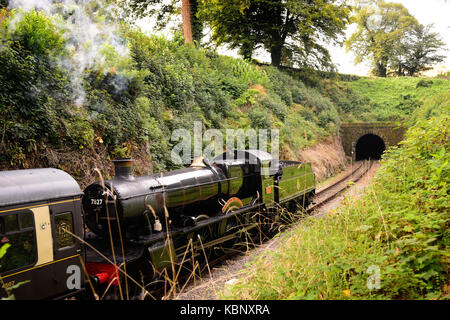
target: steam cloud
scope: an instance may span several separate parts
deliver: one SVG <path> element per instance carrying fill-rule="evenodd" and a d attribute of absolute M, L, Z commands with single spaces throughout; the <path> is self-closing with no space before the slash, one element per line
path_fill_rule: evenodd
<path fill-rule="evenodd" d="M 45 12 L 45 14 L 54 18 L 53 21 L 57 26 L 65 31 L 64 36 L 66 40 L 66 48 L 69 53 L 69 56 L 58 61 L 59 65 L 68 71 L 71 76 L 71 81 L 73 88 L 75 104 L 79 106 L 83 105 L 86 95 L 83 86 L 83 82 L 82 78 L 84 71 L 96 66 L 104 66 L 108 70 L 107 66 L 105 66 L 106 58 L 101 49 L 113 48 L 116 54 L 121 57 L 129 57 L 129 51 L 125 41 L 120 35 L 117 25 L 105 22 L 99 23 L 95 23 L 93 15 L 97 12 L 102 9 L 106 12 L 112 12 L 113 6 L 106 6 L 99 0 L 95 0 L 95 7 L 91 0 L 10 0 L 9 5 L 9 9 L 20 8 L 26 12 L 33 10 L 39 10 Z M 20 20 L 20 15 L 14 20 Z M 91 12 L 93 7 L 96 12 Z"/>

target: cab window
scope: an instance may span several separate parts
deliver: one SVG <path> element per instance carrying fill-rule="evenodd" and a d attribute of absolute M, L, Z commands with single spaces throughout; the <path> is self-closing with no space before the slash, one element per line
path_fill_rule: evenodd
<path fill-rule="evenodd" d="M 261 166 L 261 175 L 266 176 L 270 176 L 270 164 L 268 163 L 262 163 Z"/>
<path fill-rule="evenodd" d="M 0 247 L 6 244 L 10 245 L 5 254 L 0 261 L 0 273 L 2 273 L 27 266 L 33 265 L 37 259 L 36 241 L 34 225 L 34 220 L 32 212 L 27 210 L 27 211 L 4 215 L 0 216 Z"/>

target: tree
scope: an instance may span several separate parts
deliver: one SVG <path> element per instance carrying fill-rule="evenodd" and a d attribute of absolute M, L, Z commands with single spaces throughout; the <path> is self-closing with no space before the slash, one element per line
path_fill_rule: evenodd
<path fill-rule="evenodd" d="M 140 18 L 152 16 L 156 18 L 158 28 L 163 29 L 170 22 L 172 17 L 181 13 L 183 21 L 183 31 L 186 43 L 191 43 L 194 41 L 200 42 L 203 35 L 203 22 L 197 18 L 198 4 L 198 0 L 172 0 L 168 1 L 160 0 L 117 0 L 128 16 L 132 18 Z"/>
<path fill-rule="evenodd" d="M 357 9 L 353 20 L 357 25 L 357 29 L 345 43 L 347 51 L 351 50 L 356 54 L 356 64 L 369 60 L 373 65 L 372 73 L 377 76 L 386 77 L 390 72 L 403 77 L 406 73 L 413 75 L 419 71 L 424 70 L 432 63 L 442 60 L 442 56 L 435 55 L 436 50 L 442 48 L 443 43 L 438 39 L 438 35 L 430 32 L 430 28 L 422 26 L 408 11 L 403 5 L 396 3 L 387 3 L 383 1 L 365 1 Z"/>
<path fill-rule="evenodd" d="M 328 52 L 322 43 L 332 41 L 337 42 L 338 35 L 342 35 L 349 18 L 350 8 L 344 1 L 326 0 L 317 1 L 307 0 L 199 0 L 200 6 L 198 16 L 209 25 L 212 30 L 212 40 L 219 44 L 227 44 L 232 48 L 238 48 L 245 58 L 250 58 L 254 50 L 262 47 L 270 52 L 273 65 L 280 66 L 284 57 L 291 57 L 298 65 L 310 65 L 327 68 L 331 67 L 331 60 Z"/>
<path fill-rule="evenodd" d="M 430 70 L 432 65 L 444 61 L 445 56 L 438 54 L 439 50 L 443 50 L 445 48 L 445 44 L 438 33 L 432 32 L 433 25 L 429 25 L 425 26 L 417 23 L 410 31 L 407 36 L 403 39 L 399 45 L 398 54 L 394 59 L 392 66 L 398 76 L 402 76 L 406 75 L 413 76 L 423 71 Z"/>

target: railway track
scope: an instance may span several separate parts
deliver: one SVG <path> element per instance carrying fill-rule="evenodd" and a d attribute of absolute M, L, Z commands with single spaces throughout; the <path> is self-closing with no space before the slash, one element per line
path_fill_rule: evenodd
<path fill-rule="evenodd" d="M 350 172 L 332 183 L 318 190 L 314 198 L 314 202 L 306 209 L 306 213 L 311 214 L 319 208 L 334 199 L 351 186 L 351 182 L 355 183 L 365 176 L 372 167 L 374 162 L 372 161 L 362 161 L 354 164 L 354 166 Z M 207 262 L 200 271 L 201 274 L 207 273 L 208 274 L 204 279 L 211 276 L 210 270 L 231 258 L 236 256 L 237 252 L 229 252 Z M 152 295 L 157 299 L 171 299 L 175 297 L 173 290 L 170 290 L 165 286 L 152 292 Z M 193 282 L 191 273 L 190 274 L 182 275 L 176 280 L 179 282 L 179 289 L 184 288 L 189 281 Z"/>
<path fill-rule="evenodd" d="M 343 177 L 329 185 L 323 188 L 319 189 L 315 196 L 313 204 L 306 209 L 307 213 L 311 213 L 320 207 L 334 199 L 344 191 L 350 187 L 350 182 L 354 183 L 358 181 L 367 174 L 368 171 L 372 168 L 374 161 L 361 161 L 357 163 L 350 173 L 347 174 Z"/>

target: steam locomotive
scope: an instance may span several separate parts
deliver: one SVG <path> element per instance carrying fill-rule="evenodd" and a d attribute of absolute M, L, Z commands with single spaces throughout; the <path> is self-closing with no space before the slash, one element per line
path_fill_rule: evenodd
<path fill-rule="evenodd" d="M 189 167 L 169 172 L 137 177 L 132 174 L 132 159 L 115 160 L 115 175 L 113 179 L 94 182 L 82 192 L 76 182 L 69 174 L 57 169 L 40 169 L 5 171 L 0 172 L 0 248 L 4 255 L 0 260 L 0 296 L 14 295 L 17 299 L 59 299 L 78 295 L 88 298 L 93 291 L 113 297 L 125 291 L 127 298 L 137 297 L 162 273 L 195 257 L 205 257 L 240 244 L 254 241 L 276 221 L 280 205 L 292 210 L 297 206 L 307 207 L 315 191 L 315 178 L 309 163 L 273 159 L 269 153 L 257 150 L 235 150 L 224 153 L 210 162 L 205 159 L 198 159 Z"/>

